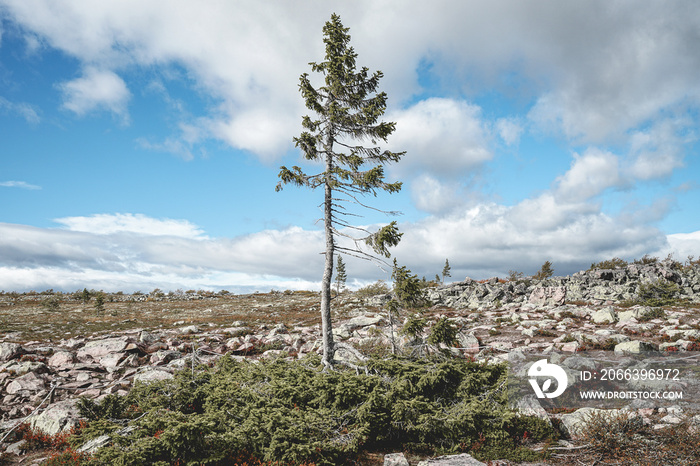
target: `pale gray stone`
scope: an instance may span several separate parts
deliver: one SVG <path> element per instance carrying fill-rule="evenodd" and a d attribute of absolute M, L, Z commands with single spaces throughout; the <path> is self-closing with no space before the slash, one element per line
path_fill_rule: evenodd
<path fill-rule="evenodd" d="M 87 343 L 78 351 L 77 356 L 81 360 L 88 356 L 94 360 L 98 360 L 103 357 L 111 353 L 118 353 L 124 351 L 129 343 L 128 337 L 117 337 L 115 338 L 110 338 L 101 340 L 91 341 Z"/>
<path fill-rule="evenodd" d="M 194 334 L 199 332 L 201 330 L 195 325 L 189 325 L 191 326 L 186 326 L 179 329 L 180 333 L 183 334 Z"/>
<path fill-rule="evenodd" d="M 383 466 L 409 466 L 409 463 L 405 457 L 403 453 L 392 453 L 390 454 L 384 455 L 384 461 Z"/>
<path fill-rule="evenodd" d="M 40 430 L 49 435 L 54 435 L 59 432 L 67 430 L 77 425 L 79 420 L 79 414 L 76 406 L 77 400 L 73 399 L 58 402 L 51 405 L 48 408 L 37 415 L 32 417 L 30 423 L 32 428 Z"/>
<path fill-rule="evenodd" d="M 26 441 L 24 440 L 20 440 L 20 441 L 12 443 L 5 449 L 5 453 L 17 455 L 19 456 L 24 454 L 26 451 Z"/>
<path fill-rule="evenodd" d="M 134 376 L 134 385 L 138 382 L 148 383 L 160 380 L 166 380 L 173 379 L 173 374 L 168 371 L 149 367 L 142 371 L 138 373 Z"/>
<path fill-rule="evenodd" d="M 98 449 L 103 447 L 107 445 L 111 442 L 110 434 L 105 434 L 91 440 L 87 442 L 77 449 L 77 452 L 81 453 L 85 453 L 91 455 L 95 453 Z"/>
<path fill-rule="evenodd" d="M 515 404 L 514 408 L 518 410 L 522 414 L 526 416 L 532 416 L 537 417 L 545 421 L 551 425 L 551 421 L 545 409 L 541 405 L 534 395 L 526 395 L 526 396 L 519 398 Z"/>
<path fill-rule="evenodd" d="M 531 293 L 528 299 L 528 303 L 540 306 L 560 306 L 565 302 L 567 293 L 566 287 L 560 286 L 556 286 L 554 287 L 536 287 Z"/>
<path fill-rule="evenodd" d="M 614 351 L 616 354 L 632 353 L 636 354 L 646 352 L 653 352 L 658 350 L 655 344 L 636 340 L 632 340 L 634 341 L 629 341 L 620 343 L 615 346 Z"/>
<path fill-rule="evenodd" d="M 54 354 L 50 357 L 48 361 L 48 365 L 52 367 L 58 368 L 72 364 L 75 360 L 75 356 L 73 353 L 65 351 L 59 351 Z"/>
<path fill-rule="evenodd" d="M 350 331 L 354 330 L 358 328 L 365 327 L 372 325 L 377 325 L 384 320 L 379 316 L 372 317 L 368 316 L 358 316 L 341 323 L 341 326 L 345 327 Z"/>
<path fill-rule="evenodd" d="M 466 334 L 460 331 L 457 335 L 457 342 L 460 348 L 465 351 L 471 353 L 478 353 L 480 349 L 480 343 L 477 337 L 472 333 Z"/>
<path fill-rule="evenodd" d="M 457 455 L 447 455 L 434 458 L 419 462 L 417 466 L 487 466 L 486 463 L 477 460 L 470 455 L 465 453 Z"/>
<path fill-rule="evenodd" d="M 591 320 L 595 323 L 600 324 L 611 323 L 615 323 L 618 319 L 617 315 L 612 306 L 610 306 L 593 313 L 591 316 Z"/>
<path fill-rule="evenodd" d="M 45 380 L 32 372 L 26 374 L 16 378 L 8 384 L 5 390 L 8 394 L 15 394 L 21 391 L 37 392 L 44 389 L 46 385 Z"/>
<path fill-rule="evenodd" d="M 23 353 L 23 349 L 20 344 L 13 343 L 9 343 L 5 342 L 0 344 L 0 362 L 7 361 L 16 357 Z"/>

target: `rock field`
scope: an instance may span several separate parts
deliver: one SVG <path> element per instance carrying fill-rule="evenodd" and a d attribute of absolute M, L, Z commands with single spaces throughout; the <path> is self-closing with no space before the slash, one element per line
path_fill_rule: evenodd
<path fill-rule="evenodd" d="M 318 314 L 318 292 L 277 292 L 242 296 L 190 293 L 110 296 L 101 312 L 69 295 L 61 295 L 58 309 L 46 310 L 46 295 L 1 295 L 0 303 L 0 436 L 24 420 L 52 435 L 77 424 L 76 398 L 83 396 L 99 399 L 111 393 L 124 394 L 137 382 L 171 378 L 174 371 L 192 366 L 193 362 L 212 363 L 227 354 L 239 359 L 298 358 L 320 350 L 320 324 Z M 472 357 L 477 360 L 506 361 L 514 352 L 578 352 L 597 349 L 614 350 L 617 354 L 674 352 L 692 354 L 700 349 L 700 266 L 680 268 L 668 260 L 645 265 L 633 264 L 617 269 L 595 269 L 565 277 L 508 281 L 495 278 L 481 282 L 469 279 L 426 290 L 429 306 L 421 312 L 432 323 L 445 315 L 460 329 L 457 346 L 447 349 L 457 357 Z M 382 307 L 388 296 L 361 298 L 354 293 L 346 293 L 335 299 L 334 335 L 364 352 L 388 348 L 391 331 Z M 660 280 L 677 284 L 676 303 L 659 308 L 635 303 L 641 285 Z M 700 416 L 680 406 L 659 409 L 639 408 L 640 417 L 659 428 L 691 415 L 700 428 Z M 575 440 L 575 429 L 583 411 L 546 416 L 559 418 L 561 427 Z M 0 450 L 21 454 L 21 445 L 1 443 Z M 387 457 L 385 464 L 409 464 L 398 454 Z M 460 462 L 454 457 L 451 463 L 440 463 L 436 458 L 425 464 L 483 464 L 478 462 Z M 410 342 L 396 333 L 398 344 L 406 346 Z"/>

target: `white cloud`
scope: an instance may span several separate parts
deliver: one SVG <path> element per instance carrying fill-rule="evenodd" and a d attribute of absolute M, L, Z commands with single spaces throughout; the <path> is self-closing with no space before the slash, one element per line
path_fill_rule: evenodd
<path fill-rule="evenodd" d="M 509 270 L 518 270 L 528 274 L 536 272 L 545 260 L 552 261 L 558 274 L 569 274 L 588 267 L 591 262 L 616 257 L 634 258 L 661 250 L 667 245 L 665 236 L 655 228 L 642 224 L 623 226 L 616 219 L 591 209 L 587 206 L 559 205 L 550 196 L 538 200 L 525 202 L 512 207 L 493 204 L 484 204 L 443 217 L 432 217 L 405 227 L 405 234 L 395 253 L 400 262 L 407 264 L 415 272 L 429 275 L 448 257 L 454 272 L 477 278 L 492 276 L 506 276 Z M 459 275 L 452 274 L 456 280 L 461 279 Z M 413 251 L 422 251 L 418 257 Z"/>
<path fill-rule="evenodd" d="M 643 180 L 647 180 L 669 176 L 675 169 L 683 166 L 683 152 L 682 147 L 685 142 L 685 137 L 680 134 L 687 123 L 679 119 L 674 120 L 666 119 L 658 122 L 648 129 L 633 132 L 630 138 L 630 153 L 632 160 L 629 170 L 633 177 Z"/>
<path fill-rule="evenodd" d="M 594 148 L 589 148 L 582 154 L 575 154 L 571 167 L 564 175 L 557 178 L 556 195 L 568 201 L 584 201 L 600 194 L 608 188 L 620 186 L 624 183 L 619 172 L 619 162 L 617 156 L 609 152 Z"/>
<path fill-rule="evenodd" d="M 85 232 L 100 235 L 106 235 L 120 232 L 135 233 L 140 235 L 159 236 L 173 236 L 194 239 L 203 237 L 203 231 L 186 220 L 158 219 L 151 218 L 141 214 L 98 214 L 90 216 L 65 217 L 54 220 L 70 231 Z"/>
<path fill-rule="evenodd" d="M 464 194 L 461 187 L 458 182 L 442 182 L 436 178 L 428 174 L 424 174 L 419 176 L 411 182 L 411 193 L 413 201 L 416 207 L 421 210 L 429 213 L 436 214 L 448 211 L 464 204 Z"/>
<path fill-rule="evenodd" d="M 476 4 L 445 0 L 429 4 L 417 1 L 391 2 L 297 2 L 275 1 L 243 3 L 220 2 L 156 1 L 87 2 L 76 0 L 57 3 L 46 0 L 3 0 L 7 16 L 17 21 L 29 36 L 40 37 L 44 43 L 77 58 L 84 68 L 120 71 L 129 67 L 182 66 L 197 87 L 222 104 L 208 114 L 210 134 L 236 147 L 253 151 L 269 161 L 290 145 L 290 128 L 305 111 L 297 89 L 298 75 L 309 70 L 307 62 L 322 59 L 321 27 L 332 11 L 337 11 L 351 31 L 359 65 L 383 70 L 386 76 L 380 88 L 387 91 L 394 109 L 421 92 L 416 69 L 421 62 L 432 65 L 444 94 L 495 92 L 536 103 L 528 117 L 537 126 L 583 144 L 595 144 L 627 137 L 628 131 L 655 119 L 661 111 L 671 111 L 681 103 L 697 106 L 700 99 L 700 57 L 696 52 L 700 15 L 694 2 L 675 1 L 639 8 L 635 2 L 594 1 L 584 4 L 550 1 L 536 4 L 495 1 Z M 123 113 L 125 101 L 78 90 L 67 98 L 66 107 L 82 114 L 98 106 Z M 458 139 L 451 128 L 438 129 L 439 121 L 428 128 L 478 148 L 480 141 Z M 505 126 L 505 119 L 498 130 L 506 143 L 517 141 L 517 128 Z M 478 152 L 454 154 L 456 159 L 477 163 L 491 156 Z"/>
<path fill-rule="evenodd" d="M 87 68 L 84 73 L 83 77 L 70 81 L 62 83 L 58 86 L 64 97 L 63 107 L 81 116 L 94 111 L 102 109 L 112 112 L 128 121 L 127 104 L 131 96 L 124 81 L 112 71 L 93 68 Z"/>
<path fill-rule="evenodd" d="M 0 182 L 0 186 L 3 187 L 15 187 L 23 189 L 34 190 L 39 190 L 42 188 L 39 186 L 35 185 L 22 181 L 7 181 L 3 182 Z"/>
<path fill-rule="evenodd" d="M 676 260 L 682 261 L 692 256 L 697 260 L 700 253 L 700 231 L 681 234 L 672 234 L 668 236 L 669 248 L 665 250 L 663 256 L 670 254 L 673 254 Z"/>
<path fill-rule="evenodd" d="M 265 291 L 271 288 L 318 289 L 323 263 L 324 240 L 321 230 L 310 231 L 295 227 L 279 230 L 268 230 L 233 238 L 209 238 L 188 222 L 126 215 L 122 217 L 108 215 L 110 223 L 99 217 L 61 222 L 70 228 L 42 228 L 0 223 L 0 289 L 19 290 L 55 288 L 70 291 L 84 287 L 117 291 L 130 291 L 157 288 L 168 290 L 183 288 L 229 289 L 240 292 Z M 402 265 L 407 265 L 416 273 L 431 277 L 449 257 L 455 281 L 466 275 L 476 278 L 507 274 L 510 269 L 533 274 L 546 259 L 552 261 L 558 274 L 572 273 L 587 267 L 593 262 L 616 256 L 631 259 L 647 254 L 664 255 L 673 251 L 680 258 L 700 251 L 700 233 L 665 236 L 655 228 L 644 223 L 628 224 L 583 205 L 562 205 L 551 197 L 544 197 L 511 207 L 494 204 L 483 204 L 399 226 L 404 235 L 394 254 Z M 389 276 L 370 263 L 345 256 L 351 280 L 371 281 Z"/>
<path fill-rule="evenodd" d="M 443 98 L 431 98 L 419 102 L 404 110 L 392 113 L 387 120 L 397 122 L 395 133 L 391 135 L 389 140 L 392 150 L 402 150 L 409 149 L 399 165 L 392 166 L 391 170 L 402 173 L 409 172 L 427 172 L 443 176 L 465 176 L 469 170 L 479 166 L 493 157 L 489 144 L 490 136 L 481 119 L 481 108 L 463 101 Z"/>

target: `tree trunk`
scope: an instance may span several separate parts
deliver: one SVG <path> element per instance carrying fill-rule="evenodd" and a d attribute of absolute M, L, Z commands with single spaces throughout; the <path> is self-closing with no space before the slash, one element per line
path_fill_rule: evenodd
<path fill-rule="evenodd" d="M 334 355 L 334 345 L 331 320 L 331 287 L 333 271 L 334 253 L 334 240 L 332 226 L 332 189 L 330 183 L 330 179 L 332 167 L 332 154 L 326 154 L 326 170 L 327 176 L 325 184 L 324 209 L 324 220 L 326 245 L 325 258 L 325 266 L 322 280 L 321 295 L 322 336 L 323 340 L 323 365 L 327 368 L 331 368 Z"/>

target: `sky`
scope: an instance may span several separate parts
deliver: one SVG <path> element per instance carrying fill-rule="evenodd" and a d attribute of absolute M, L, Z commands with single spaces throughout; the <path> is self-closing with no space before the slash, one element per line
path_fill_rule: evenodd
<path fill-rule="evenodd" d="M 356 224 L 373 230 L 395 219 L 403 235 L 391 258 L 431 280 L 449 259 L 452 281 L 508 276 L 511 270 L 533 275 L 548 260 L 557 276 L 571 274 L 605 259 L 671 255 L 681 262 L 700 253 L 700 79 L 700 3 L 693 1 L 456 1 L 325 1 L 47 0 L 0 0 L 0 289 L 8 291 L 98 289 L 124 292 L 185 289 L 227 290 L 238 293 L 279 289 L 319 289 L 323 265 L 322 192 L 288 186 L 276 193 L 280 165 L 300 165 L 313 172 L 293 143 L 307 110 L 299 91 L 299 76 L 324 59 L 323 25 L 335 11 L 349 30 L 359 66 L 384 72 L 378 88 L 389 96 L 384 120 L 397 123 L 384 148 L 407 154 L 386 169 L 387 181 L 403 181 L 402 192 L 363 199 L 371 207 L 402 213 L 394 217 L 358 207 Z M 389 268 L 345 256 L 349 287 L 390 279 Z"/>

